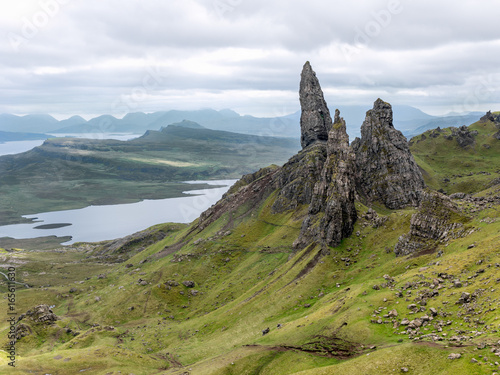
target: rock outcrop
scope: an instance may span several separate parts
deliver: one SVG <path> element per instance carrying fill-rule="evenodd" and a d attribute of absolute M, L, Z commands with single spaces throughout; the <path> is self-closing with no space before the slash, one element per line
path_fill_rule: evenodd
<path fill-rule="evenodd" d="M 462 148 L 467 148 L 465 147 L 471 146 L 475 144 L 475 139 L 474 137 L 479 133 L 476 131 L 470 131 L 465 125 L 458 128 L 453 128 L 452 131 L 452 137 L 455 137 L 458 145 Z"/>
<path fill-rule="evenodd" d="M 315 184 L 308 214 L 303 223 L 300 236 L 296 244 L 306 245 L 314 239 L 325 245 L 335 247 L 345 238 L 351 235 L 357 218 L 357 213 L 355 207 L 355 156 L 349 145 L 349 138 L 346 131 L 346 125 L 338 110 L 336 110 L 334 123 L 328 135 L 327 152 L 327 158 L 323 166 L 320 179 Z"/>
<path fill-rule="evenodd" d="M 17 321 L 20 321 L 25 318 L 28 318 L 35 323 L 42 323 L 48 325 L 52 324 L 59 319 L 52 311 L 48 305 L 43 304 L 35 306 L 33 309 L 27 311 L 25 314 L 21 314 Z"/>
<path fill-rule="evenodd" d="M 332 120 L 326 103 L 323 94 L 321 87 L 315 73 L 312 68 L 309 62 L 306 62 L 302 70 L 299 95 L 302 112 L 300 121 L 301 129 L 301 141 L 302 149 L 318 141 L 326 142 L 328 138 L 328 132 L 332 124 Z"/>
<path fill-rule="evenodd" d="M 394 250 L 397 256 L 407 255 L 429 251 L 433 251 L 440 243 L 444 243 L 450 239 L 461 237 L 464 231 L 464 224 L 468 219 L 460 213 L 458 208 L 449 197 L 436 192 L 423 192 L 421 204 L 417 212 L 412 215 L 409 232 L 399 238 Z"/>
<path fill-rule="evenodd" d="M 395 129 L 393 125 L 393 114 L 391 105 L 378 98 L 372 110 L 368 111 L 361 129 L 361 139 L 356 138 L 352 145 L 356 156 L 358 193 L 370 204 L 377 201 L 383 203 L 387 208 L 398 209 L 408 206 L 415 206 L 419 204 L 421 192 L 425 185 L 422 175 L 411 153 L 406 139 L 401 132 Z"/>
<path fill-rule="evenodd" d="M 500 140 L 500 113 L 491 113 L 491 111 L 488 111 L 480 120 L 481 122 L 485 122 L 489 121 L 493 122 L 499 131 L 492 136 L 498 140 Z"/>
<path fill-rule="evenodd" d="M 481 117 L 480 121 L 483 122 L 484 122 L 490 121 L 496 124 L 500 124 L 500 114 L 498 113 L 493 113 L 490 111 L 488 111 L 485 115 Z"/>

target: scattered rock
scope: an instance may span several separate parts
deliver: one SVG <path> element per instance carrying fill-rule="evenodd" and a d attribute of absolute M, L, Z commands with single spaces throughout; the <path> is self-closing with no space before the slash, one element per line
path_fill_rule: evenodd
<path fill-rule="evenodd" d="M 471 302 L 471 294 L 466 292 L 463 292 L 457 303 L 459 304 L 463 304 Z"/>
<path fill-rule="evenodd" d="M 262 331 L 262 335 L 265 335 L 269 333 L 270 332 L 270 328 L 269 327 L 263 330 Z"/>
<path fill-rule="evenodd" d="M 398 312 L 394 309 L 388 312 L 388 317 L 391 318 L 396 317 L 398 316 Z"/>
<path fill-rule="evenodd" d="M 195 286 L 195 282 L 193 281 L 183 281 L 182 283 L 185 287 L 190 288 L 194 288 Z"/>
<path fill-rule="evenodd" d="M 52 311 L 48 305 L 42 304 L 44 305 L 38 305 L 31 310 L 27 310 L 26 314 L 22 314 L 19 318 L 19 320 L 23 319 L 24 317 L 28 317 L 36 323 L 42 323 L 50 325 L 59 319 Z"/>
<path fill-rule="evenodd" d="M 452 359 L 452 360 L 456 359 L 460 359 L 461 358 L 461 354 L 459 353 L 451 353 L 450 355 L 449 353 L 448 359 Z"/>

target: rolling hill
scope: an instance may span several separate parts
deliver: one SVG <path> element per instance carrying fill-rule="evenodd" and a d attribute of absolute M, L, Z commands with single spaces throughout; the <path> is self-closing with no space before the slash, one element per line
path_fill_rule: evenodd
<path fill-rule="evenodd" d="M 102 204 L 126 203 L 147 199 L 154 199 L 181 196 L 185 186 L 182 181 L 201 179 L 215 179 L 238 178 L 273 162 L 283 163 L 299 148 L 297 140 L 273 137 L 263 137 L 211 130 L 192 123 L 182 123 L 169 126 L 160 131 L 148 131 L 142 137 L 128 141 L 79 139 L 73 138 L 55 138 L 47 140 L 43 145 L 25 153 L 0 157 L 0 192 L 4 198 L 0 203 L 0 220 L 2 224 L 21 222 L 21 215 Z"/>

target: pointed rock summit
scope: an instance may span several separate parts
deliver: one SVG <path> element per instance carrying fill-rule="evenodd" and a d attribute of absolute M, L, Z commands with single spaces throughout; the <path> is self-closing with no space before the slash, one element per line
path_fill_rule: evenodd
<path fill-rule="evenodd" d="M 421 192 L 425 185 L 422 175 L 410 151 L 408 143 L 402 133 L 393 127 L 393 114 L 391 105 L 378 98 L 372 110 L 368 111 L 361 129 L 361 139 L 356 138 L 352 145 L 356 156 L 358 193 L 369 202 L 381 202 L 389 209 L 398 209 L 410 205 L 415 206 L 419 204 Z"/>
<path fill-rule="evenodd" d="M 322 90 L 316 75 L 309 62 L 306 62 L 302 70 L 299 95 L 302 113 L 300 121 L 301 129 L 301 141 L 302 149 L 318 141 L 326 142 L 328 138 L 328 132 L 331 126 L 332 122 L 331 116 L 324 98 Z"/>
<path fill-rule="evenodd" d="M 345 122 L 340 116 L 340 112 L 336 110 L 333 122 L 317 78 L 308 61 L 302 72 L 300 87 L 302 145 L 303 149 L 281 167 L 265 168 L 251 175 L 244 176 L 220 201 L 200 216 L 197 229 L 203 229 L 225 214 L 233 215 L 237 218 L 259 216 L 258 212 L 264 205 L 270 209 L 271 219 L 274 214 L 292 214 L 293 220 L 301 223 L 300 230 L 292 245 L 296 248 L 321 246 L 317 259 L 327 248 L 339 246 L 343 239 L 351 236 L 358 216 L 354 202 L 359 195 L 366 203 L 379 202 L 392 209 L 418 204 L 423 196 L 424 181 L 418 167 L 410 152 L 406 138 L 393 127 L 393 115 L 391 105 L 379 99 L 375 103 L 374 108 L 367 113 L 361 132 L 362 136 L 350 146 Z M 230 220 L 222 230 L 229 231 L 234 220 Z M 377 216 L 373 209 L 370 216 Z"/>

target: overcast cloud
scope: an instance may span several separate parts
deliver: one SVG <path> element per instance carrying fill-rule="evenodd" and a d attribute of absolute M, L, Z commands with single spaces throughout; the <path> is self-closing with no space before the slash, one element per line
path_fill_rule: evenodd
<path fill-rule="evenodd" d="M 336 105 L 373 103 L 378 96 L 394 104 L 412 105 L 433 114 L 472 111 L 500 110 L 500 37 L 498 22 L 499 0 L 433 0 L 355 0 L 350 2 L 333 0 L 28 0 L 19 1 L 0 0 L 0 113 L 48 113 L 62 119 L 78 113 L 86 118 L 105 113 L 121 116 L 128 112 L 178 109 L 231 108 L 243 114 L 279 116 L 299 110 L 298 89 L 301 69 L 306 59 L 310 61 L 320 80 L 331 111 Z"/>

